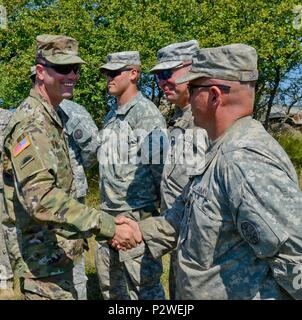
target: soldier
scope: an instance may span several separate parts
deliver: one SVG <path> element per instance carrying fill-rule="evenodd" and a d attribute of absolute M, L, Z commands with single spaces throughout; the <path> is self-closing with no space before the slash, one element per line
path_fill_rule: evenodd
<path fill-rule="evenodd" d="M 181 193 L 188 182 L 191 175 L 196 175 L 198 171 L 198 167 L 204 163 L 204 154 L 206 142 L 206 132 L 202 129 L 197 129 L 194 124 L 191 108 L 189 101 L 189 93 L 186 83 L 176 85 L 175 80 L 188 71 L 192 63 L 192 58 L 198 49 L 198 42 L 195 40 L 185 42 L 171 44 L 159 50 L 157 54 L 157 63 L 151 70 L 157 77 L 159 86 L 163 91 L 167 100 L 171 103 L 175 105 L 175 112 L 168 125 L 170 141 L 170 149 L 169 153 L 170 157 L 164 166 L 161 184 L 161 213 L 171 207 L 175 200 Z M 175 277 L 174 266 L 177 259 L 175 250 L 171 253 L 169 273 L 169 292 L 171 301 L 175 299 Z M 196 161 L 191 162 L 190 156 L 194 153 Z M 198 142 L 193 144 L 193 141 Z"/>
<path fill-rule="evenodd" d="M 4 207 L 3 198 L 3 192 L 2 169 L 2 161 L 0 164 L 0 207 L 0 299 L 5 299 L 9 297 L 13 297 L 13 273 L 10 262 L 5 242 L 2 225 L 1 224 Z M 3 146 L 3 134 L 12 114 L 10 111 L 4 109 L 0 109 L 0 155 L 1 157 Z"/>
<path fill-rule="evenodd" d="M 4 194 L 8 217 L 3 223 L 10 224 L 13 220 L 16 225 L 21 257 L 17 262 L 16 271 L 21 281 L 21 289 L 26 299 L 76 299 L 77 295 L 74 287 L 72 270 L 74 265 L 74 259 L 81 256 L 83 251 L 82 238 L 86 238 L 94 234 L 109 239 L 123 226 L 115 226 L 114 218 L 107 214 L 88 207 L 78 202 L 76 198 L 72 172 L 61 120 L 58 116 L 57 109 L 63 99 L 70 99 L 73 94 L 73 89 L 79 77 L 80 65 L 85 63 L 78 55 L 78 44 L 76 40 L 70 37 L 53 35 L 39 35 L 37 39 L 36 68 L 36 83 L 30 94 L 18 108 L 6 129 L 4 144 L 3 162 Z M 70 237 L 74 240 L 65 240 Z M 131 242 L 134 246 L 134 237 Z"/>
<path fill-rule="evenodd" d="M 85 204 L 85 198 L 88 191 L 88 182 L 84 171 L 97 163 L 97 149 L 99 148 L 98 129 L 91 116 L 87 111 L 86 108 L 70 100 L 64 99 L 60 104 L 57 110 L 57 112 L 61 120 L 67 142 L 71 166 L 73 174 L 77 200 L 81 203 Z M 83 253 L 81 258 L 75 264 L 73 271 L 73 280 L 77 294 L 78 300 L 87 300 L 87 288 L 86 284 L 88 279 L 85 272 L 85 253 Z M 30 78 L 34 86 L 36 79 L 36 69 L 34 65 L 31 69 Z M 88 245 L 85 240 L 84 248 L 88 250 Z"/>
<path fill-rule="evenodd" d="M 211 145 L 207 151 L 204 172 L 193 179 L 177 202 L 160 217 L 148 219 L 138 223 L 148 248 L 155 258 L 174 248 L 178 239 L 177 251 L 178 259 L 176 298 L 184 299 L 302 299 L 300 276 L 302 260 L 301 218 L 302 202 L 302 194 L 299 188 L 295 170 L 285 151 L 279 145 L 252 116 L 255 93 L 255 83 L 258 77 L 256 49 L 240 43 L 222 47 L 201 49 L 193 59 L 192 69 L 185 75 L 177 79 L 177 83 L 189 82 L 190 99 L 195 124 L 205 128 L 211 141 Z M 134 221 L 125 220 L 133 229 L 136 225 Z M 136 230 L 136 238 L 140 240 L 139 230 Z M 119 223 L 126 219 L 121 217 Z"/>
<path fill-rule="evenodd" d="M 98 129 L 91 116 L 87 111 L 86 108 L 72 101 L 64 99 L 60 104 L 57 111 L 62 123 L 67 142 L 71 166 L 74 178 L 74 182 L 76 191 L 76 198 L 80 203 L 85 204 L 85 198 L 88 192 L 88 185 L 85 170 L 91 167 L 97 163 L 97 151 L 100 146 L 98 136 Z M 88 279 L 85 273 L 85 254 L 83 253 L 79 262 L 75 264 L 73 271 L 73 277 L 75 288 L 77 292 L 78 300 L 87 300 L 87 289 L 86 285 Z M 84 246 L 87 250 L 89 248 L 86 240 Z"/>
<path fill-rule="evenodd" d="M 109 93 L 117 99 L 117 103 L 105 117 L 99 154 L 101 209 L 114 216 L 122 213 L 138 221 L 149 215 L 158 215 L 157 206 L 158 206 L 161 175 L 163 166 L 160 160 L 156 163 L 150 163 L 148 156 L 160 157 L 161 148 L 157 144 L 158 150 L 149 150 L 149 145 L 156 144 L 151 139 L 153 134 L 166 128 L 165 121 L 157 108 L 151 101 L 144 97 L 137 87 L 141 66 L 139 52 L 134 51 L 112 53 L 107 56 L 107 63 L 101 66 L 103 72 L 106 76 Z M 124 255 L 119 253 L 108 246 L 107 242 L 99 242 L 96 249 L 96 265 L 101 289 L 104 299 L 164 299 L 164 291 L 159 279 L 162 273 L 161 259 L 153 259 L 148 251 L 140 258 L 132 259 L 133 250 Z M 140 154 L 143 161 L 136 161 L 135 157 Z M 138 246 L 134 251 L 140 251 L 143 247 Z"/>

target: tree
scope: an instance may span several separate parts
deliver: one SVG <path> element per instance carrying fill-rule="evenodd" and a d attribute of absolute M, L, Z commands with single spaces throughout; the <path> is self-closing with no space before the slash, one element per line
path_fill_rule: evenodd
<path fill-rule="evenodd" d="M 202 47 L 209 47 L 241 42 L 254 46 L 258 50 L 260 77 L 258 81 L 255 110 L 255 117 L 259 118 L 261 114 L 266 113 L 266 120 L 285 80 L 289 87 L 299 75 L 292 72 L 302 63 L 301 34 L 302 30 L 295 29 L 293 23 L 296 14 L 293 10 L 300 0 L 279 0 L 263 2 L 259 0 L 200 0 L 89 0 L 52 0 L 44 1 L 8 0 L 3 2 L 8 14 L 8 28 L 0 31 L 0 71 L 2 75 L 0 82 L 0 98 L 6 108 L 10 106 L 16 107 L 27 95 L 30 85 L 28 78 L 30 66 L 34 63 L 35 41 L 36 36 L 43 33 L 64 34 L 75 37 L 79 41 L 81 57 L 89 63 L 82 68 L 81 77 L 75 93 L 75 100 L 85 105 L 99 124 L 107 109 L 108 99 L 105 80 L 100 73 L 99 67 L 109 52 L 129 50 L 140 50 L 143 66 L 143 74 L 141 85 L 144 92 L 158 104 L 160 103 L 161 95 L 153 76 L 149 76 L 148 71 L 156 63 L 156 50 L 171 43 L 197 39 Z"/>

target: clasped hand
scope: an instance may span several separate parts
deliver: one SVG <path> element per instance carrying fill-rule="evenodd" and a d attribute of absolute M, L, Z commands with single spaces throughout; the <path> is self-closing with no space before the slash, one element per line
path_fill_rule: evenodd
<path fill-rule="evenodd" d="M 138 225 L 135 221 L 128 218 L 124 216 L 118 216 L 115 218 L 116 228 L 115 233 L 113 238 L 109 241 L 109 244 L 114 248 L 118 250 L 125 250 L 130 249 L 135 247 L 140 243 L 142 242 L 142 235 Z"/>

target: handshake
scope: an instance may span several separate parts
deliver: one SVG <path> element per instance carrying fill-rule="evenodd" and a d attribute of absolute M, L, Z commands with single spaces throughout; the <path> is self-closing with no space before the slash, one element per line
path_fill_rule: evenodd
<path fill-rule="evenodd" d="M 118 216 L 115 218 L 116 228 L 115 233 L 113 238 L 108 242 L 111 246 L 117 250 L 125 250 L 130 249 L 135 247 L 140 243 L 142 242 L 142 234 L 139 228 L 139 226 L 137 222 L 124 216 Z"/>

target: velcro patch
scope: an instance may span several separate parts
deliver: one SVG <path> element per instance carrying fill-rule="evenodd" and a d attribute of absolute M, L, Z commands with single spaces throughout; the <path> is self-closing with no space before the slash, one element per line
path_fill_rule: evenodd
<path fill-rule="evenodd" d="M 253 223 L 252 223 L 248 221 L 244 221 L 242 222 L 241 223 L 241 231 L 244 238 L 247 242 L 253 245 L 257 245 L 259 242 L 260 238 L 256 228 Z"/>
<path fill-rule="evenodd" d="M 19 142 L 18 143 L 18 144 L 14 146 L 13 151 L 13 156 L 16 157 L 31 144 L 30 140 L 28 136 L 26 136 Z"/>

